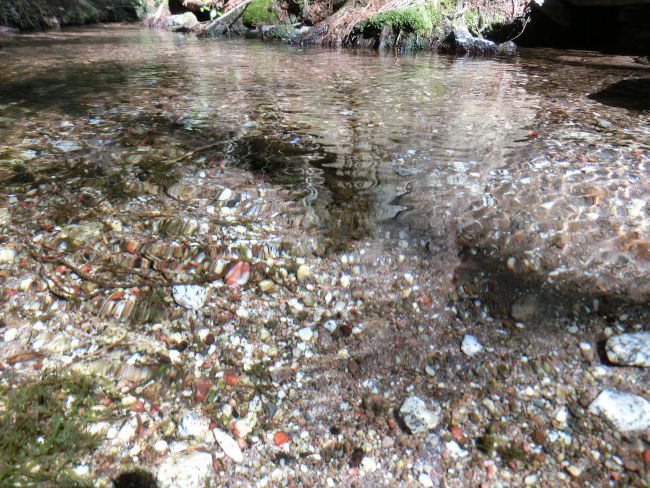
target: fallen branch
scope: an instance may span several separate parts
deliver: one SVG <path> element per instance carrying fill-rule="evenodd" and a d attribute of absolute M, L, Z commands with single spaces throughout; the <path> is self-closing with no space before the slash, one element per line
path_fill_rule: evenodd
<path fill-rule="evenodd" d="M 209 23 L 204 27 L 203 32 L 209 31 L 213 29 L 220 24 L 225 24 L 225 20 L 227 19 L 235 13 L 242 11 L 244 6 L 245 7 L 254 0 L 244 0 L 243 2 L 235 6 L 230 10 L 214 20 Z M 236 19 L 236 17 L 233 21 L 226 25 L 226 30 Z"/>
<path fill-rule="evenodd" d="M 194 156 L 204 151 L 218 147 L 222 145 L 237 141 L 240 138 L 233 138 L 208 144 L 204 145 L 170 161 L 170 163 L 177 163 Z M 251 1 L 253 0 L 246 0 Z"/>

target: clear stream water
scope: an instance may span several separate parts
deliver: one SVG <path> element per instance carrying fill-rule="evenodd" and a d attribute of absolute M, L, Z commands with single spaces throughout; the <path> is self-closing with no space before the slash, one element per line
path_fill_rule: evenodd
<path fill-rule="evenodd" d="M 408 236 L 431 248 L 453 240 L 459 247 L 484 249 L 484 271 L 515 256 L 537 280 L 567 275 L 566 283 L 578 280 L 595 291 L 642 302 L 648 295 L 649 238 L 648 175 L 650 160 L 649 69 L 617 58 L 605 58 L 597 54 L 534 50 L 504 59 L 457 58 L 425 53 L 415 55 L 292 47 L 242 39 L 207 40 L 135 27 L 105 26 L 0 38 L 0 195 L 24 191 L 41 175 L 56 175 L 63 180 L 109 179 L 132 165 L 142 177 L 165 181 L 170 147 L 192 149 L 214 141 L 231 140 L 219 150 L 201 157 L 219 157 L 223 164 L 248 168 L 259 176 L 289 187 L 323 228 L 347 238 Z M 147 154 L 118 163 L 112 155 L 130 148 Z M 70 157 L 93 162 L 83 174 L 70 169 Z"/>

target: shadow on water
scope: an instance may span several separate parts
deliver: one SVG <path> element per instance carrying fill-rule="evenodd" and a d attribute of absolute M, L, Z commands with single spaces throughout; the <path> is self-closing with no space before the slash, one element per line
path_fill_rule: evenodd
<path fill-rule="evenodd" d="M 622 80 L 588 96 L 591 99 L 606 105 L 638 111 L 650 110 L 650 78 L 634 78 Z"/>
<path fill-rule="evenodd" d="M 15 102 L 19 100 L 27 107 L 34 110 L 41 110 L 46 108 L 55 107 L 71 115 L 82 115 L 88 112 L 87 102 L 92 99 L 112 96 L 128 83 L 128 68 L 122 64 L 114 62 L 95 65 L 66 65 L 64 69 L 49 71 L 37 76 L 0 82 L 0 104 Z"/>
<path fill-rule="evenodd" d="M 598 285 L 594 279 L 583 273 L 576 278 L 550 283 L 547 274 L 526 269 L 510 269 L 507 265 L 507 257 L 501 253 L 481 249 L 462 247 L 460 253 L 460 262 L 455 272 L 455 282 L 460 285 L 471 299 L 479 299 L 487 306 L 494 317 L 513 324 L 518 320 L 531 324 L 558 323 L 553 320 L 571 319 L 578 322 L 595 317 L 601 317 L 608 321 L 616 319 L 624 313 L 639 320 L 647 320 L 650 316 L 650 294 L 646 293 L 636 297 L 610 291 L 598 293 Z"/>

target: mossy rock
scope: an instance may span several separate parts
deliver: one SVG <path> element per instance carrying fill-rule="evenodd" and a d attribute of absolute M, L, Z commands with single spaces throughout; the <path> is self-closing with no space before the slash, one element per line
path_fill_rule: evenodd
<path fill-rule="evenodd" d="M 262 25 L 275 23 L 278 18 L 277 12 L 273 6 L 273 0 L 253 0 L 245 9 L 242 15 L 242 22 L 247 27 L 258 27 Z"/>
<path fill-rule="evenodd" d="M 408 32 L 420 32 L 425 33 L 431 31 L 432 27 L 432 23 L 425 13 L 423 8 L 419 6 L 417 7 L 408 7 L 375 14 L 362 23 L 362 28 L 364 31 L 379 32 L 385 27 L 389 26 L 397 30 L 402 30 Z"/>
<path fill-rule="evenodd" d="M 429 4 L 412 6 L 382 12 L 374 15 L 357 25 L 356 31 L 371 35 L 380 33 L 386 27 L 390 27 L 394 30 L 407 33 L 428 34 L 432 33 L 434 26 L 440 22 L 442 14 L 433 3 L 427 3 Z"/>
<path fill-rule="evenodd" d="M 299 34 L 298 30 L 291 25 L 285 24 L 280 24 L 282 25 L 277 25 L 263 31 L 262 34 L 263 39 L 268 40 L 279 40 L 288 42 L 294 40 Z"/>

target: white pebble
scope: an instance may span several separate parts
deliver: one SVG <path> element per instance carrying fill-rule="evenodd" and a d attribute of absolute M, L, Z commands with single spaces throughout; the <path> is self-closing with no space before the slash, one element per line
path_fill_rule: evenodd
<path fill-rule="evenodd" d="M 215 427 L 212 432 L 217 442 L 227 456 L 237 463 L 241 463 L 244 459 L 243 454 L 240 448 L 235 440 L 229 435 L 225 432 Z"/>
<path fill-rule="evenodd" d="M 468 356 L 472 356 L 482 351 L 483 347 L 476 338 L 476 337 L 470 334 L 466 334 L 463 339 L 461 346 L 462 352 Z"/>
<path fill-rule="evenodd" d="M 161 452 L 159 453 L 165 452 L 168 448 L 168 444 L 165 440 L 161 439 L 156 442 L 153 447 L 156 452 Z"/>
<path fill-rule="evenodd" d="M 634 431 L 640 431 L 650 429 L 650 401 L 640 396 L 626 392 L 622 392 L 610 389 L 606 389 L 600 393 L 596 399 L 589 405 L 589 411 L 596 414 L 601 415 L 608 419 L 618 430 L 623 432 Z"/>
<path fill-rule="evenodd" d="M 178 305 L 190 310 L 197 310 L 204 306 L 207 299 L 208 289 L 197 285 L 177 285 L 172 288 L 172 292 L 174 300 Z"/>
<path fill-rule="evenodd" d="M 298 332 L 298 335 L 303 342 L 310 342 L 313 337 L 314 333 L 312 329 L 308 327 L 303 327 L 305 328 L 301 328 Z"/>
<path fill-rule="evenodd" d="M 328 330 L 330 333 L 334 333 L 334 332 L 337 328 L 337 323 L 333 320 L 327 320 L 323 325 L 327 331 Z"/>
<path fill-rule="evenodd" d="M 17 336 L 18 332 L 18 328 L 10 328 L 5 331 L 4 336 L 4 341 L 7 342 L 13 341 Z"/>
<path fill-rule="evenodd" d="M 423 487 L 430 488 L 432 488 L 434 485 L 433 481 L 429 475 L 425 473 L 421 473 L 418 479 L 420 483 Z"/>

